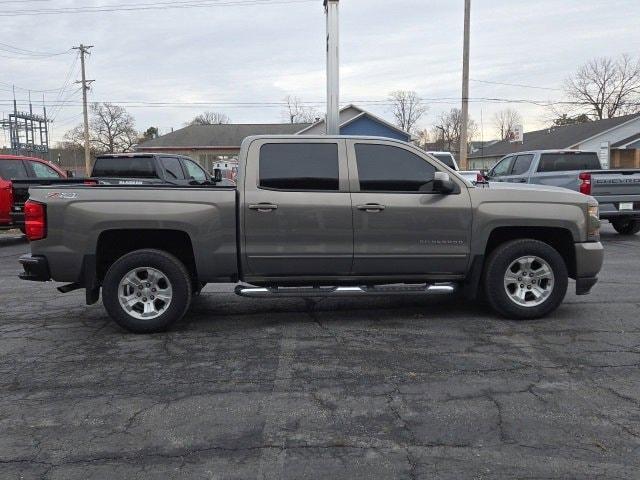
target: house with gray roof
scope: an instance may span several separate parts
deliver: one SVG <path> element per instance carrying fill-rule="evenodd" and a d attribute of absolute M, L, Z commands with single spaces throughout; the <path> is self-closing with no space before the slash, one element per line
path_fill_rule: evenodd
<path fill-rule="evenodd" d="M 555 127 L 524 133 L 524 142 L 516 143 L 506 140 L 485 146 L 480 150 L 471 154 L 469 158 L 469 168 L 474 169 L 490 168 L 501 158 L 508 154 L 524 151 L 560 149 L 575 149 L 598 152 L 602 165 L 612 168 L 640 168 L 640 113 L 572 125 Z"/>

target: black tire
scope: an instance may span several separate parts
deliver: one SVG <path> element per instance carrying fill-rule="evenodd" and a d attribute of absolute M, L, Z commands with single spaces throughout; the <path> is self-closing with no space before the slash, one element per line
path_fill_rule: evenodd
<path fill-rule="evenodd" d="M 491 307 L 503 317 L 516 320 L 524 320 L 540 318 L 554 311 L 562 302 L 566 294 L 568 283 L 568 273 L 566 265 L 561 255 L 551 246 L 543 242 L 530 239 L 521 239 L 507 242 L 497 247 L 488 258 L 485 266 L 483 282 L 486 299 Z M 518 259 L 526 256 L 535 256 L 547 262 L 553 273 L 554 281 L 551 293 L 542 303 L 534 306 L 524 306 L 511 299 L 505 286 L 505 275 L 509 267 Z"/>
<path fill-rule="evenodd" d="M 192 282 L 189 273 L 182 262 L 172 255 L 160 250 L 145 249 L 128 253 L 113 263 L 106 273 L 102 287 L 103 304 L 109 315 L 119 325 L 132 333 L 152 333 L 165 331 L 173 324 L 182 318 L 190 306 L 192 295 Z M 121 280 L 132 270 L 145 267 L 155 269 L 163 273 L 171 284 L 172 292 L 171 300 L 168 307 L 157 317 L 150 319 L 139 319 L 129 314 L 120 304 L 118 293 Z"/>
<path fill-rule="evenodd" d="M 611 221 L 613 227 L 619 234 L 624 235 L 632 235 L 637 234 L 640 230 L 640 220 L 634 219 L 624 218 L 626 219 L 615 219 Z"/>

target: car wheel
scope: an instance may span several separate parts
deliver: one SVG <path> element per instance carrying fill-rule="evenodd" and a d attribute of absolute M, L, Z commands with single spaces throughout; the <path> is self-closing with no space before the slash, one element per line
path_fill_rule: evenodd
<path fill-rule="evenodd" d="M 637 234 L 640 230 L 640 221 L 632 219 L 617 219 L 611 221 L 613 227 L 619 234 L 626 235 L 632 235 Z"/>
<path fill-rule="evenodd" d="M 103 303 L 108 313 L 117 324 L 133 333 L 151 333 L 164 331 L 184 316 L 190 304 L 192 296 L 192 287 L 191 278 L 183 263 L 174 256 L 164 251 L 147 249 L 135 251 L 125 255 L 112 264 L 105 276 L 102 287 L 103 291 Z"/>
<path fill-rule="evenodd" d="M 485 266 L 484 283 L 487 301 L 493 309 L 506 318 L 515 319 L 533 319 L 543 317 L 557 308 L 565 297 L 568 283 L 568 274 L 566 265 L 562 257 L 553 247 L 543 242 L 530 239 L 509 241 L 497 247 L 490 255 Z"/>

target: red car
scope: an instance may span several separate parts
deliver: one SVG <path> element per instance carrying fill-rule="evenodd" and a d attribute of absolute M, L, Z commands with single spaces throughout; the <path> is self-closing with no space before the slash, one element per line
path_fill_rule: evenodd
<path fill-rule="evenodd" d="M 55 165 L 50 162 L 37 158 L 21 156 L 5 155 L 0 155 L 0 229 L 9 228 L 22 228 L 23 209 L 25 198 L 14 198 L 14 193 L 12 187 L 12 180 L 25 180 L 34 179 L 34 183 L 38 183 L 39 180 L 54 179 L 63 179 L 67 178 L 65 172 Z"/>

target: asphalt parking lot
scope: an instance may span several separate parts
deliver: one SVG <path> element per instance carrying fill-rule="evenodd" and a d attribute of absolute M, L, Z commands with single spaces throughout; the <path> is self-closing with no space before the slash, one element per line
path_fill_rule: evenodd
<path fill-rule="evenodd" d="M 18 281 L 18 257 L 29 245 L 10 235 L 0 233 L 0 479 L 91 479 L 138 478 L 277 479 L 434 478 L 441 479 L 640 478 L 640 236 L 625 239 L 604 226 L 606 259 L 600 282 L 587 298 L 569 294 L 564 304 L 551 318 L 530 322 L 502 321 L 480 306 L 454 298 L 395 297 L 371 299 L 253 300 L 234 297 L 230 287 L 207 287 L 186 319 L 169 334 L 138 336 L 126 333 L 109 320 L 100 304 L 86 307 L 81 292 L 59 295 L 53 285 Z"/>

